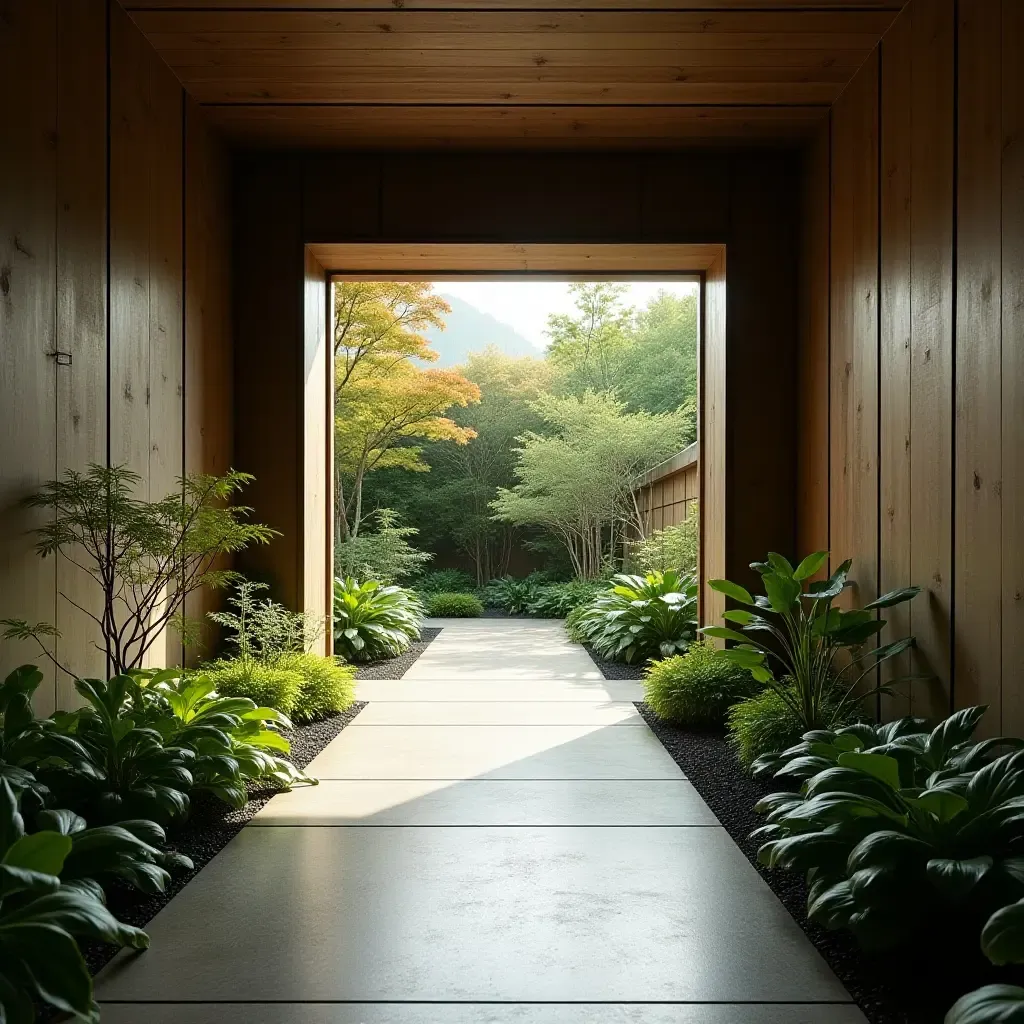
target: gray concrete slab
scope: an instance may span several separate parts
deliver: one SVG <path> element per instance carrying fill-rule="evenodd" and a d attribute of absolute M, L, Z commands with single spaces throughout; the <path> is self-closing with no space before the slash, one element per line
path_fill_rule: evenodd
<path fill-rule="evenodd" d="M 646 724 L 632 702 L 584 702 L 580 701 L 544 702 L 519 700 L 506 702 L 488 701 L 412 701 L 372 702 L 360 712 L 349 728 L 386 725 L 505 725 L 625 725 L 646 728 Z"/>
<path fill-rule="evenodd" d="M 520 679 L 504 679 L 474 680 L 462 678 L 429 680 L 357 680 L 356 696 L 358 700 L 373 702 L 380 701 L 507 701 L 556 702 L 576 701 L 590 703 L 642 701 L 645 697 L 642 682 L 629 680 L 550 680 L 542 682 Z"/>
<path fill-rule="evenodd" d="M 101 1005 L 103 1024 L 223 1024 L 596 1024 L 786 1024 L 865 1024 L 866 1018 L 851 1004 L 802 1005 L 696 1004 L 655 1005 L 619 1004 L 534 1005 L 350 1003 L 252 1004 L 227 1003 L 146 1005 L 105 1003 Z"/>
<path fill-rule="evenodd" d="M 481 777 L 515 779 L 651 779 L 681 777 L 681 771 L 650 729 L 629 729 L 606 726 L 548 726 L 390 726 L 345 730 L 307 767 L 310 774 L 323 779 L 461 779 Z"/>
<path fill-rule="evenodd" d="M 308 828 L 245 828 L 148 926 L 153 948 L 139 956 L 120 955 L 97 979 L 98 1000 L 305 1002 L 354 1001 L 847 1002 L 848 996 L 803 933 L 721 828 Z"/>
<path fill-rule="evenodd" d="M 324 780 L 316 787 L 300 787 L 272 798 L 254 817 L 252 825 L 399 825 L 422 826 L 469 825 L 547 826 L 552 825 L 639 825 L 718 826 L 718 821 L 690 783 L 681 779 L 648 781 L 601 780 L 597 781 L 419 780 L 376 781 L 348 780 Z"/>

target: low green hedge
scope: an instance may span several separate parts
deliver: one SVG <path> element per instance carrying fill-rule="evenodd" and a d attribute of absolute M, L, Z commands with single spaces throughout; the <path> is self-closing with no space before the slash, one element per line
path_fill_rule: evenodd
<path fill-rule="evenodd" d="M 716 655 L 714 646 L 709 640 L 699 640 L 692 643 L 686 653 L 653 663 L 647 672 L 644 681 L 646 702 L 659 718 L 685 725 L 703 727 L 724 725 L 727 709 L 739 701 L 759 693 L 761 688 L 748 672 Z"/>
<path fill-rule="evenodd" d="M 345 710 L 353 703 L 355 689 L 354 668 L 338 659 L 310 653 L 296 653 L 282 656 L 277 667 L 299 673 L 304 680 L 296 697 L 291 716 L 296 723 L 311 722 Z"/>
<path fill-rule="evenodd" d="M 484 608 L 480 600 L 472 593 L 438 593 L 428 596 L 427 601 L 427 614 L 432 617 L 452 618 L 457 617 L 479 617 L 483 614 Z"/>

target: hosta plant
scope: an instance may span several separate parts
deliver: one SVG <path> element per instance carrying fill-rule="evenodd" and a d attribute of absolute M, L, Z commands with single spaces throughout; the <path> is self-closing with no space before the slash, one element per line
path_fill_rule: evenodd
<path fill-rule="evenodd" d="M 189 792 L 194 782 L 191 770 L 196 754 L 187 746 L 167 744 L 162 734 L 147 721 L 147 713 L 138 692 L 141 684 L 132 675 L 120 675 L 108 681 L 93 679 L 76 680 L 76 689 L 87 703 L 75 712 L 59 712 L 52 717 L 60 731 L 76 740 L 85 757 L 78 761 L 49 759 L 37 767 L 37 774 L 53 792 L 57 805 L 75 808 L 92 823 L 112 823 L 139 818 L 165 823 L 188 814 Z"/>
<path fill-rule="evenodd" d="M 583 580 L 573 580 L 567 582 L 546 584 L 539 587 L 536 596 L 526 604 L 528 614 L 535 617 L 552 618 L 565 618 L 574 609 L 588 604 L 596 598 L 605 587 L 598 582 Z"/>
<path fill-rule="evenodd" d="M 827 928 L 849 928 L 865 946 L 892 946 L 918 935 L 940 937 L 952 927 L 980 927 L 987 915 L 1024 894 L 1024 751 L 1009 752 L 973 771 L 939 770 L 928 777 L 924 786 L 902 784 L 903 764 L 892 755 L 850 749 L 839 754 L 837 764 L 805 781 L 800 793 L 775 793 L 758 803 L 758 810 L 768 814 L 768 823 L 753 834 L 765 841 L 757 854 L 763 865 L 804 872 L 809 885 L 808 916 Z M 972 727 L 963 721 L 946 730 L 937 742 L 950 747 Z"/>
<path fill-rule="evenodd" d="M 754 764 L 754 775 L 770 775 L 804 780 L 840 763 L 839 759 L 844 752 L 857 751 L 889 755 L 899 761 L 901 785 L 922 787 L 933 773 L 942 773 L 935 779 L 978 769 L 996 755 L 1023 746 L 1024 741 L 1016 738 L 1000 737 L 974 743 L 971 737 L 987 709 L 986 705 L 959 710 L 930 732 L 921 718 L 907 717 L 883 724 L 860 722 L 833 730 L 816 730 L 805 733 L 800 742 L 780 752 L 763 755 Z"/>
<path fill-rule="evenodd" d="M 541 592 L 542 578 L 532 574 L 524 578 L 518 578 L 507 576 L 491 580 L 484 589 L 485 602 L 490 606 L 502 609 L 513 615 L 527 613 L 530 604 L 538 598 Z"/>
<path fill-rule="evenodd" d="M 833 605 L 848 583 L 852 560 L 847 560 L 826 580 L 809 582 L 827 562 L 829 552 L 820 551 L 806 557 L 794 568 L 784 556 L 771 552 L 766 562 L 752 563 L 751 567 L 760 574 L 766 594 L 754 596 L 742 586 L 727 580 L 710 580 L 707 585 L 747 608 L 726 610 L 723 617 L 738 628 L 706 626 L 703 634 L 737 643 L 718 655 L 751 672 L 756 679 L 774 691 L 799 720 L 804 730 L 831 729 L 846 722 L 851 706 L 869 693 L 889 691 L 887 687 L 861 688 L 861 684 L 879 664 L 909 649 L 914 643 L 913 636 L 865 649 L 887 624 L 875 611 L 909 601 L 920 591 L 916 586 L 895 590 L 856 610 L 844 611 Z"/>
<path fill-rule="evenodd" d="M 148 947 L 148 937 L 141 930 L 119 923 L 102 903 L 102 892 L 93 881 L 63 882 L 60 876 L 75 845 L 72 837 L 59 831 L 43 830 L 27 835 L 14 791 L 5 779 L 0 779 L 0 1019 L 10 1024 L 30 1024 L 37 1019 L 36 1004 L 45 1004 L 85 1022 L 99 1022 L 100 1014 L 93 997 L 92 980 L 76 941 L 86 939 L 140 949 Z"/>
<path fill-rule="evenodd" d="M 656 658 L 667 658 L 686 650 L 696 633 L 697 585 L 694 576 L 681 576 L 674 572 L 654 572 L 641 576 L 617 574 L 612 579 L 610 588 L 593 600 L 572 626 L 605 659 L 630 663 L 640 663 Z"/>
<path fill-rule="evenodd" d="M 413 592 L 397 586 L 383 586 L 377 581 L 359 582 L 350 577 L 335 580 L 334 591 L 335 650 L 349 661 L 370 661 L 399 656 L 419 634 L 424 615 L 423 605 Z"/>

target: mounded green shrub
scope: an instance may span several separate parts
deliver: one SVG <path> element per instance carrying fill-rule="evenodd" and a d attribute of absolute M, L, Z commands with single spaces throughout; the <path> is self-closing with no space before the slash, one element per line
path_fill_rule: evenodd
<path fill-rule="evenodd" d="M 313 653 L 295 653 L 282 656 L 274 667 L 296 672 L 302 677 L 302 684 L 295 698 L 291 718 L 297 723 L 308 723 L 342 711 L 352 704 L 354 697 L 354 669 L 336 658 L 327 657 Z"/>
<path fill-rule="evenodd" d="M 424 573 L 411 584 L 412 589 L 422 595 L 441 593 L 463 593 L 475 587 L 475 580 L 470 574 L 463 570 L 455 568 L 443 568 Z"/>
<path fill-rule="evenodd" d="M 480 617 L 484 612 L 483 604 L 474 594 L 466 593 L 438 593 L 427 597 L 427 612 L 430 617 Z"/>
<path fill-rule="evenodd" d="M 659 718 L 690 726 L 718 726 L 724 724 L 726 711 L 738 701 L 756 695 L 761 688 L 747 671 L 715 655 L 715 646 L 708 640 L 700 640 L 692 643 L 686 653 L 653 663 L 648 670 L 644 681 L 646 702 Z"/>
<path fill-rule="evenodd" d="M 767 688 L 750 698 L 736 703 L 727 712 L 729 738 L 741 763 L 747 768 L 751 768 L 755 760 L 765 754 L 785 750 L 799 742 L 806 730 L 801 717 L 775 690 Z M 837 727 L 855 721 L 858 717 L 855 705 L 843 704 L 841 692 L 837 688 L 823 698 L 822 704 L 826 713 L 832 716 Z M 794 689 L 789 690 L 796 699 L 798 692 Z"/>
<path fill-rule="evenodd" d="M 305 682 L 303 675 L 293 669 L 269 665 L 253 659 L 231 659 L 214 662 L 203 670 L 215 684 L 217 690 L 222 696 L 243 697 L 250 698 L 258 707 L 270 707 L 292 718 L 296 707 L 296 702 Z"/>
<path fill-rule="evenodd" d="M 413 640 L 419 637 L 424 611 L 420 597 L 410 590 L 396 586 L 383 586 L 376 580 L 361 582 L 348 577 L 335 580 L 333 609 L 335 651 L 348 661 L 366 662 L 396 657 L 405 652 Z"/>

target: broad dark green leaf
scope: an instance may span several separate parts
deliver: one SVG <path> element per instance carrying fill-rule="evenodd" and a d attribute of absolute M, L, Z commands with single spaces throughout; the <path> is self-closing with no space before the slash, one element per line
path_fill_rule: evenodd
<path fill-rule="evenodd" d="M 881 780 L 894 790 L 898 790 L 900 786 L 899 765 L 897 761 L 890 757 L 884 755 L 857 751 L 843 751 L 838 757 L 838 762 L 841 766 L 865 772 Z"/>
<path fill-rule="evenodd" d="M 755 601 L 752 595 L 743 587 L 728 580 L 722 579 L 708 580 L 708 586 L 712 589 L 725 595 L 726 596 L 749 606 L 755 606 Z"/>
<path fill-rule="evenodd" d="M 1011 963 L 1024 963 L 1024 902 L 1018 902 L 1009 906 L 1003 907 L 992 915 L 982 930 L 981 939 L 982 950 L 993 963 L 1000 965 Z"/>
<path fill-rule="evenodd" d="M 829 551 L 818 551 L 807 556 L 801 561 L 792 574 L 796 580 L 802 581 L 815 575 L 822 567 L 826 562 L 829 556 Z"/>
<path fill-rule="evenodd" d="M 1024 1024 L 1024 989 L 1012 985 L 995 984 L 982 987 L 961 997 L 946 1014 L 944 1024 Z"/>

